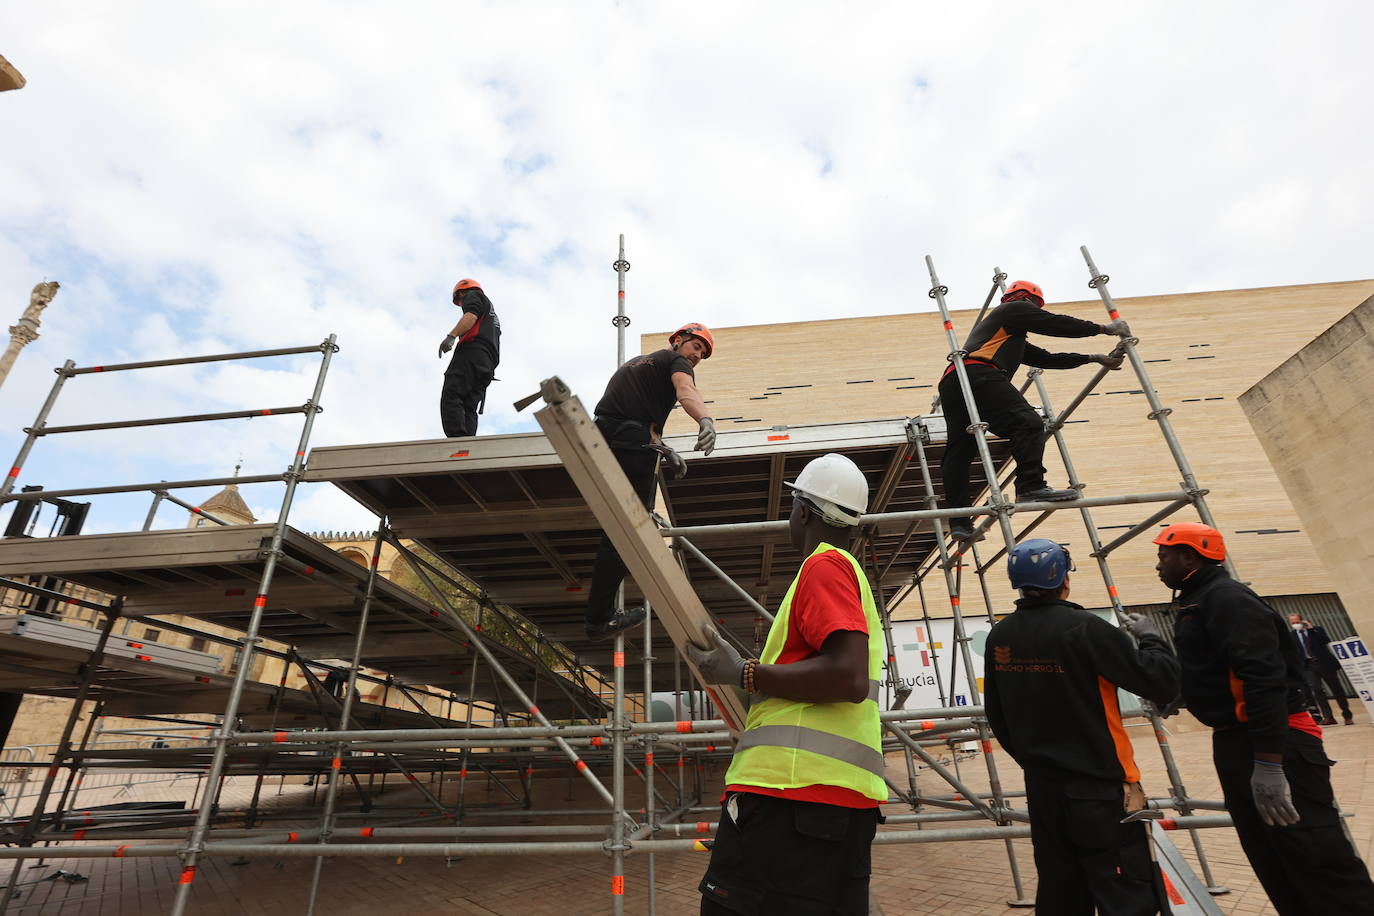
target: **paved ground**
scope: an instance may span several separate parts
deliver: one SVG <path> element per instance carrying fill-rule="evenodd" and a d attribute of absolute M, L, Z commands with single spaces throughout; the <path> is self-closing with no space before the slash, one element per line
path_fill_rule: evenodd
<path fill-rule="evenodd" d="M 609 860 L 597 855 L 571 857 L 471 858 L 449 864 L 440 859 L 327 859 L 317 913 L 331 916 L 450 913 L 513 916 L 571 916 L 610 912 Z M 884 914 L 1005 914 L 1012 889 L 1004 845 L 995 841 L 874 847 L 874 898 Z M 126 916 L 168 912 L 180 865 L 172 859 L 51 859 L 41 868 L 23 870 L 21 880 L 31 882 L 11 913 Z M 312 861 L 255 859 L 243 864 L 216 857 L 202 867 L 194 884 L 194 914 L 294 914 L 305 913 Z M 1374 847 L 1374 731 L 1361 712 L 1355 726 L 1326 729 L 1328 753 L 1339 762 L 1332 775 L 1343 807 L 1357 816 L 1349 823 L 1361 854 L 1369 861 Z M 1232 889 L 1216 901 L 1227 914 L 1273 913 L 1228 828 L 1202 833 L 1215 881 Z M 696 886 L 706 862 L 703 852 L 656 856 L 654 884 L 657 914 L 697 913 Z M 1176 734 L 1172 743 L 1191 796 L 1219 799 L 1205 733 Z M 581 782 L 547 777 L 536 783 L 535 806 L 564 809 L 593 807 Z M 1153 737 L 1145 727 L 1131 729 L 1149 791 L 1164 795 L 1165 778 Z M 647 858 L 630 856 L 625 885 L 625 912 L 648 913 Z M 1035 878 L 1028 840 L 1014 842 L 1028 896 L 1033 895 Z M 266 794 L 273 805 L 303 804 L 312 790 L 288 784 L 278 796 L 274 787 Z M 963 778 L 976 787 L 987 786 L 987 770 L 977 757 L 958 762 Z M 1021 788 L 1020 773 L 1003 754 L 995 754 L 1006 789 Z M 142 800 L 186 796 L 184 787 L 151 786 L 134 797 Z M 87 875 L 90 881 L 76 884 L 41 880 L 59 868 Z M 252 786 L 245 780 L 226 789 L 226 802 L 239 803 Z M 943 792 L 935 776 L 922 774 L 921 789 L 932 794 Z M 1197 861 L 1186 835 L 1173 835 L 1196 870 Z M 599 815 L 548 819 L 550 823 L 589 823 Z M 905 769 L 894 754 L 893 778 L 904 785 Z M 500 793 L 481 790 L 469 799 L 497 801 Z M 405 803 L 405 792 L 388 793 L 386 804 Z M 473 823 L 522 823 L 519 815 Z M 86 804 L 101 801 L 99 792 L 85 795 Z M 719 791 L 717 772 L 708 797 Z"/>

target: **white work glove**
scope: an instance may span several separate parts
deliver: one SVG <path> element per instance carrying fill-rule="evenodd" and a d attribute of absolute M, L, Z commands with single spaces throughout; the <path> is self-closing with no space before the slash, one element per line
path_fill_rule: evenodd
<path fill-rule="evenodd" d="M 1103 333 L 1125 338 L 1131 336 L 1130 328 L 1127 322 L 1123 319 L 1118 318 L 1106 324 L 1102 325 Z"/>
<path fill-rule="evenodd" d="M 1282 764 L 1263 761 L 1255 759 L 1250 783 L 1255 806 L 1263 822 L 1270 826 L 1290 826 L 1299 822 L 1300 816 L 1293 804 L 1290 790 Z"/>
<path fill-rule="evenodd" d="M 709 417 L 703 417 L 699 422 L 699 436 L 695 448 L 703 452 L 705 456 L 709 456 L 714 449 L 716 442 L 716 433 L 713 419 Z"/>
<path fill-rule="evenodd" d="M 712 628 L 708 636 L 710 645 L 704 649 L 689 640 L 685 647 L 685 654 L 699 672 L 706 683 L 723 685 L 740 686 L 744 662 L 740 654 L 720 636 L 719 632 Z"/>
<path fill-rule="evenodd" d="M 1112 370 L 1120 369 L 1123 363 L 1123 357 L 1119 355 L 1105 354 L 1095 354 L 1088 357 L 1090 361 Z"/>
<path fill-rule="evenodd" d="M 1138 639 L 1148 636 L 1163 638 L 1156 623 L 1147 615 L 1136 613 L 1130 613 L 1123 616 L 1122 627 Z"/>
<path fill-rule="evenodd" d="M 646 447 L 658 453 L 663 459 L 665 466 L 665 475 L 674 480 L 683 478 L 687 473 L 687 463 L 677 451 L 662 443 L 651 443 Z"/>
<path fill-rule="evenodd" d="M 445 354 L 452 350 L 456 342 L 456 338 L 451 334 L 445 336 L 438 349 L 438 357 L 442 359 Z"/>

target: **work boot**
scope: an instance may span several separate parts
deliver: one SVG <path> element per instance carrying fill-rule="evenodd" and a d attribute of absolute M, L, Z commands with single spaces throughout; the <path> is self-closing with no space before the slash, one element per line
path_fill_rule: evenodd
<path fill-rule="evenodd" d="M 647 611 L 642 607 L 621 609 L 608 621 L 586 624 L 584 630 L 586 637 L 595 641 L 600 641 L 621 631 L 629 629 L 642 623 L 647 618 Z"/>
<path fill-rule="evenodd" d="M 955 520 L 950 523 L 949 530 L 950 536 L 952 540 L 965 543 L 971 543 L 984 538 L 981 533 L 975 535 L 975 530 L 971 522 L 964 520 Z"/>
<path fill-rule="evenodd" d="M 1323 726 L 1334 726 L 1337 724 L 1335 718 L 1330 716 L 1325 716 L 1319 720 L 1317 724 Z"/>
<path fill-rule="evenodd" d="M 1081 495 L 1077 489 L 1055 489 L 1048 486 L 1044 486 L 1036 489 L 1024 492 L 1017 492 L 1016 502 L 1065 501 L 1077 499 Z"/>

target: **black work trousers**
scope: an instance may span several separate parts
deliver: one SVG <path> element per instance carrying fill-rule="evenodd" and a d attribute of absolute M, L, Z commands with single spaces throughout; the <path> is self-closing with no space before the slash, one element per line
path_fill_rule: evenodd
<path fill-rule="evenodd" d="M 1154 864 L 1150 856 L 1148 829 L 1143 823 L 1122 824 L 1124 790 L 1121 782 L 1087 778 L 1059 773 L 1025 771 L 1025 777 L 1034 855 L 1037 872 L 1036 912 L 1058 916 L 1092 916 L 1094 909 L 1103 916 L 1153 916 L 1160 911 Z"/>
<path fill-rule="evenodd" d="M 871 846 L 880 818 L 879 808 L 849 808 L 742 792 L 734 794 L 738 818 L 730 817 L 729 804 L 723 805 L 706 875 L 699 885 L 702 916 L 865 916 L 868 912 Z"/>
<path fill-rule="evenodd" d="M 648 427 L 636 422 L 597 417 L 596 424 L 611 447 L 613 454 L 645 508 L 652 511 L 656 496 L 657 453 L 646 447 L 651 441 Z M 608 536 L 603 533 L 597 550 L 585 619 L 588 624 L 605 623 L 614 616 L 617 591 L 626 576 L 627 569 Z"/>
<path fill-rule="evenodd" d="M 1250 786 L 1254 754 L 1248 731 L 1240 727 L 1213 732 L 1213 756 L 1226 804 L 1248 861 L 1280 916 L 1312 916 L 1316 914 L 1374 913 L 1374 888 L 1366 868 L 1343 830 L 1330 783 L 1330 762 L 1320 738 L 1289 728 L 1283 758 L 1284 771 L 1301 821 L 1291 826 L 1265 826 L 1255 807 Z"/>
<path fill-rule="evenodd" d="M 1344 717 L 1349 718 L 1352 714 L 1348 699 L 1337 669 L 1331 670 L 1323 670 L 1317 666 L 1316 662 L 1310 659 L 1305 662 L 1304 677 L 1310 695 L 1312 711 L 1322 719 L 1332 719 L 1331 704 L 1323 689 L 1323 683 L 1332 698 L 1334 697 Z"/>
<path fill-rule="evenodd" d="M 1008 439 L 1016 466 L 1015 487 L 1018 494 L 1046 487 L 1046 471 L 1043 465 L 1045 429 L 1042 415 L 1029 405 L 1004 372 L 991 366 L 965 365 L 980 418 L 995 435 Z M 970 506 L 969 479 L 971 463 L 978 457 L 975 439 L 968 429 L 971 422 L 956 373 L 952 371 L 941 380 L 938 389 L 947 425 L 947 443 L 941 466 L 947 507 Z"/>
<path fill-rule="evenodd" d="M 440 401 L 441 424 L 446 438 L 475 436 L 477 432 L 479 411 L 485 399 L 486 391 L 494 376 L 496 361 L 492 353 L 484 346 L 460 345 L 455 351 L 445 372 Z"/>

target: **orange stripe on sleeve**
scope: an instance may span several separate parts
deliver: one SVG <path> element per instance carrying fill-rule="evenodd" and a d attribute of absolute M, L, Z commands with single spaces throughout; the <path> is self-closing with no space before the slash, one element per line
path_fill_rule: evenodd
<path fill-rule="evenodd" d="M 1123 771 L 1123 781 L 1131 783 L 1140 782 L 1140 773 L 1134 760 L 1133 747 L 1126 733 L 1122 721 L 1118 701 L 1117 689 L 1115 685 L 1099 676 L 1098 683 L 1105 716 L 1105 723 L 1112 737 L 1117 757 Z"/>
<path fill-rule="evenodd" d="M 1234 713 L 1238 722 L 1248 722 L 1248 715 L 1246 703 L 1244 696 L 1244 689 L 1242 680 L 1236 676 L 1233 670 L 1228 667 L 1227 672 L 1229 688 L 1234 701 Z"/>

